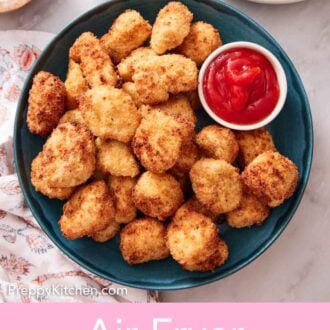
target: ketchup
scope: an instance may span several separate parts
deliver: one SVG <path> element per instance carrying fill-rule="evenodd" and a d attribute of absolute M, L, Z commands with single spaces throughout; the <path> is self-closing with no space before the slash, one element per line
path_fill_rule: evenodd
<path fill-rule="evenodd" d="M 279 86 L 276 74 L 274 68 L 266 57 L 260 53 L 254 50 L 246 48 L 237 48 L 225 51 L 215 58 L 206 69 L 203 81 L 203 89 L 205 98 L 208 105 L 215 114 L 224 120 L 231 123 L 244 125 L 253 124 L 262 120 L 268 116 L 274 109 L 279 99 Z"/>

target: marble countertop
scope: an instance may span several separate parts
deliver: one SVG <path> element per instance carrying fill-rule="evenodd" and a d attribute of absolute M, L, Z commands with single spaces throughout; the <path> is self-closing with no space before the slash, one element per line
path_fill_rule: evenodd
<path fill-rule="evenodd" d="M 193 289 L 161 293 L 164 301 L 181 302 L 213 301 L 330 301 L 330 285 L 329 281 L 330 265 L 330 186 L 330 149 L 328 144 L 330 140 L 330 114 L 328 98 L 330 90 L 330 1 L 320 0 L 308 0 L 296 4 L 275 6 L 252 3 L 242 0 L 227 0 L 227 2 L 241 9 L 265 27 L 279 42 L 291 58 L 300 73 L 310 99 L 313 114 L 315 139 L 314 160 L 310 181 L 301 204 L 290 224 L 277 241 L 259 258 L 239 272 L 227 278 L 209 285 Z M 31 4 L 13 13 L 0 15 L 0 30 L 18 29 L 35 30 L 57 33 L 76 16 L 102 2 L 97 0 L 33 0 Z"/>

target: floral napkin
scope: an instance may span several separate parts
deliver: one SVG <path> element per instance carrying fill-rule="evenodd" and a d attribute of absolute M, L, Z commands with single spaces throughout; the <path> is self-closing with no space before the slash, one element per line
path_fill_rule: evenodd
<path fill-rule="evenodd" d="M 26 206 L 18 182 L 13 161 L 12 141 L 13 129 L 17 101 L 25 78 L 39 54 L 41 49 L 49 42 L 53 35 L 48 33 L 32 31 L 0 31 L 0 302 L 154 302 L 158 300 L 156 292 L 123 287 L 96 276 L 83 269 L 63 255 L 52 243 L 41 229 Z"/>

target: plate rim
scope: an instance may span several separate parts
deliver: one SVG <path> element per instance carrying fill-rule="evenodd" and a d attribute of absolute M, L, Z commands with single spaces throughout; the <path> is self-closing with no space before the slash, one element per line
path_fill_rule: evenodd
<path fill-rule="evenodd" d="M 216 10 L 220 5 L 230 11 L 238 18 L 243 18 L 250 25 L 252 25 L 258 29 L 264 38 L 268 40 L 279 49 L 284 60 L 288 63 L 301 90 L 301 95 L 306 109 L 307 115 L 305 119 L 308 123 L 307 127 L 306 140 L 310 146 L 305 164 L 306 175 L 301 178 L 302 189 L 296 198 L 296 202 L 293 208 L 288 211 L 286 220 L 278 229 L 275 235 L 268 241 L 258 248 L 252 257 L 239 264 L 223 273 L 203 279 L 182 284 L 171 283 L 168 285 L 151 284 L 149 283 L 145 285 L 115 278 L 102 270 L 91 267 L 72 253 L 53 237 L 45 224 L 36 216 L 37 212 L 30 198 L 28 190 L 24 182 L 19 163 L 20 159 L 18 143 L 19 125 L 23 119 L 22 113 L 25 107 L 24 101 L 27 97 L 32 80 L 36 70 L 42 62 L 44 58 L 60 38 L 64 35 L 74 26 L 81 21 L 103 10 L 116 3 L 123 2 L 122 0 L 109 0 L 92 8 L 80 15 L 69 23 L 58 33 L 53 37 L 43 50 L 30 71 L 25 80 L 17 105 L 14 126 L 13 142 L 15 167 L 20 185 L 24 198 L 37 222 L 48 237 L 58 249 L 74 262 L 88 271 L 113 282 L 130 287 L 149 290 L 157 290 L 161 291 L 186 289 L 209 284 L 229 276 L 237 272 L 251 263 L 266 251 L 280 236 L 291 220 L 300 204 L 308 183 L 312 166 L 314 146 L 314 134 L 312 114 L 310 105 L 306 91 L 300 76 L 290 58 L 272 35 L 256 21 L 242 11 L 231 5 L 220 0 L 202 0 Z M 129 3 L 129 0 L 124 1 Z"/>

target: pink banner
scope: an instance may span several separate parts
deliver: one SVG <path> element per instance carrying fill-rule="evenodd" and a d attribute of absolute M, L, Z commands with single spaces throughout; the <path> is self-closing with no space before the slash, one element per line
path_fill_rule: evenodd
<path fill-rule="evenodd" d="M 330 330 L 330 304 L 207 304 L 203 304 L 33 304 L 27 305 L 19 304 L 4 304 L 0 306 L 0 328 L 4 330 L 21 330 L 25 329 L 42 330 L 73 330 L 77 329 L 82 330 L 283 330 Z"/>

